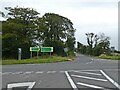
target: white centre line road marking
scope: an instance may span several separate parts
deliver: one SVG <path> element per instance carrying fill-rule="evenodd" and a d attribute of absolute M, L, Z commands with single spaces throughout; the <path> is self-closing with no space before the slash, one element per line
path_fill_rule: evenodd
<path fill-rule="evenodd" d="M 16 73 L 11 73 L 14 74 L 22 74 L 24 72 L 14 72 Z"/>
<path fill-rule="evenodd" d="M 42 71 L 39 71 L 34 73 L 38 74 L 42 74 L 44 72 Z"/>
<path fill-rule="evenodd" d="M 67 78 L 71 85 L 74 90 L 78 90 L 77 86 L 75 84 L 70 76 L 66 70 L 65 73 L 67 77 Z"/>
<path fill-rule="evenodd" d="M 99 86 L 87 84 L 83 83 L 77 82 L 78 85 L 80 85 L 93 88 L 104 89 L 104 88 Z"/>
<path fill-rule="evenodd" d="M 56 73 L 56 71 L 49 71 L 46 73 Z"/>
<path fill-rule="evenodd" d="M 23 83 L 18 83 L 8 84 L 7 89 L 8 90 L 12 90 L 12 88 L 17 87 L 21 87 L 28 86 L 27 90 L 31 90 L 35 84 L 35 82 L 27 82 Z"/>
<path fill-rule="evenodd" d="M 101 81 L 108 81 L 108 80 L 96 78 L 89 77 L 76 75 L 70 75 L 74 77 L 75 77 L 88 79 Z"/>
<path fill-rule="evenodd" d="M 11 74 L 13 72 L 4 72 L 6 73 L 1 73 L 4 74 Z"/>
<path fill-rule="evenodd" d="M 28 72 L 23 73 L 25 74 L 30 74 L 34 72 L 32 71 Z"/>
<path fill-rule="evenodd" d="M 87 74 L 96 75 L 101 75 L 101 74 L 88 72 L 78 71 L 72 71 L 74 72 Z"/>
<path fill-rule="evenodd" d="M 109 81 L 119 89 L 120 89 L 120 85 L 112 79 L 104 72 L 102 71 L 104 70 L 100 70 L 100 71 Z"/>
<path fill-rule="evenodd" d="M 94 61 L 91 61 L 87 63 L 85 64 L 89 64 L 93 62 Z"/>

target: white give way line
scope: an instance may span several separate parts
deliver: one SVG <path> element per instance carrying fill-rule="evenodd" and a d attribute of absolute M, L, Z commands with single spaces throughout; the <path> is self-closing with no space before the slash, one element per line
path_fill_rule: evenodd
<path fill-rule="evenodd" d="M 74 72 L 87 74 L 96 75 L 101 76 L 103 74 L 94 73 L 81 71 L 72 71 Z"/>
<path fill-rule="evenodd" d="M 74 77 L 75 77 L 88 79 L 101 81 L 108 81 L 108 80 L 96 78 L 89 77 L 76 75 L 70 75 Z"/>
<path fill-rule="evenodd" d="M 79 82 L 76 84 L 81 85 L 93 88 L 104 89 L 104 88 L 99 86 L 87 84 Z"/>
<path fill-rule="evenodd" d="M 31 90 L 35 84 L 35 82 L 26 82 L 22 83 L 18 83 L 8 84 L 7 89 L 8 90 L 12 90 L 12 88 L 19 87 L 23 87 L 28 86 L 27 90 Z"/>

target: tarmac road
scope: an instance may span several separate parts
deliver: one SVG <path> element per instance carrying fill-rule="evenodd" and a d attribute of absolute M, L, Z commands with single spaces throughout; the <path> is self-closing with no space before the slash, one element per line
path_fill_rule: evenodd
<path fill-rule="evenodd" d="M 114 90 L 112 89 L 118 90 L 120 89 L 120 85 L 119 74 L 120 70 L 119 66 L 119 62 L 115 60 L 110 60 L 98 59 L 93 57 L 77 54 L 77 56 L 76 60 L 72 61 L 62 62 L 54 63 L 36 64 L 32 64 L 14 65 L 3 65 L 2 68 L 2 74 L 1 72 L 2 78 L 2 88 L 11 88 L 15 90 L 18 90 L 18 87 L 23 87 L 22 90 L 24 89 L 27 90 L 27 88 L 38 88 L 38 90 L 41 88 L 46 90 L 46 88 L 50 89 L 51 88 L 52 90 L 55 89 L 60 88 L 72 90 L 82 90 L 80 89 L 96 90 L 100 89 L 107 90 Z"/>

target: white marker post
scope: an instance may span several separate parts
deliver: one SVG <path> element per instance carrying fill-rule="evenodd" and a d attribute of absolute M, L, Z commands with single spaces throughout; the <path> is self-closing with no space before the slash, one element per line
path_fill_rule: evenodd
<path fill-rule="evenodd" d="M 18 60 L 21 60 L 21 50 L 22 52 L 21 48 L 18 48 Z"/>

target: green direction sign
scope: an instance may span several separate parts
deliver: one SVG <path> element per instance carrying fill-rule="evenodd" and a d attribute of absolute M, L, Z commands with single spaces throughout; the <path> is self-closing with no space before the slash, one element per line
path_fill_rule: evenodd
<path fill-rule="evenodd" d="M 30 47 L 30 51 L 36 51 L 36 52 L 40 50 L 39 47 Z"/>
<path fill-rule="evenodd" d="M 53 52 L 53 47 L 41 47 L 41 52 Z"/>

